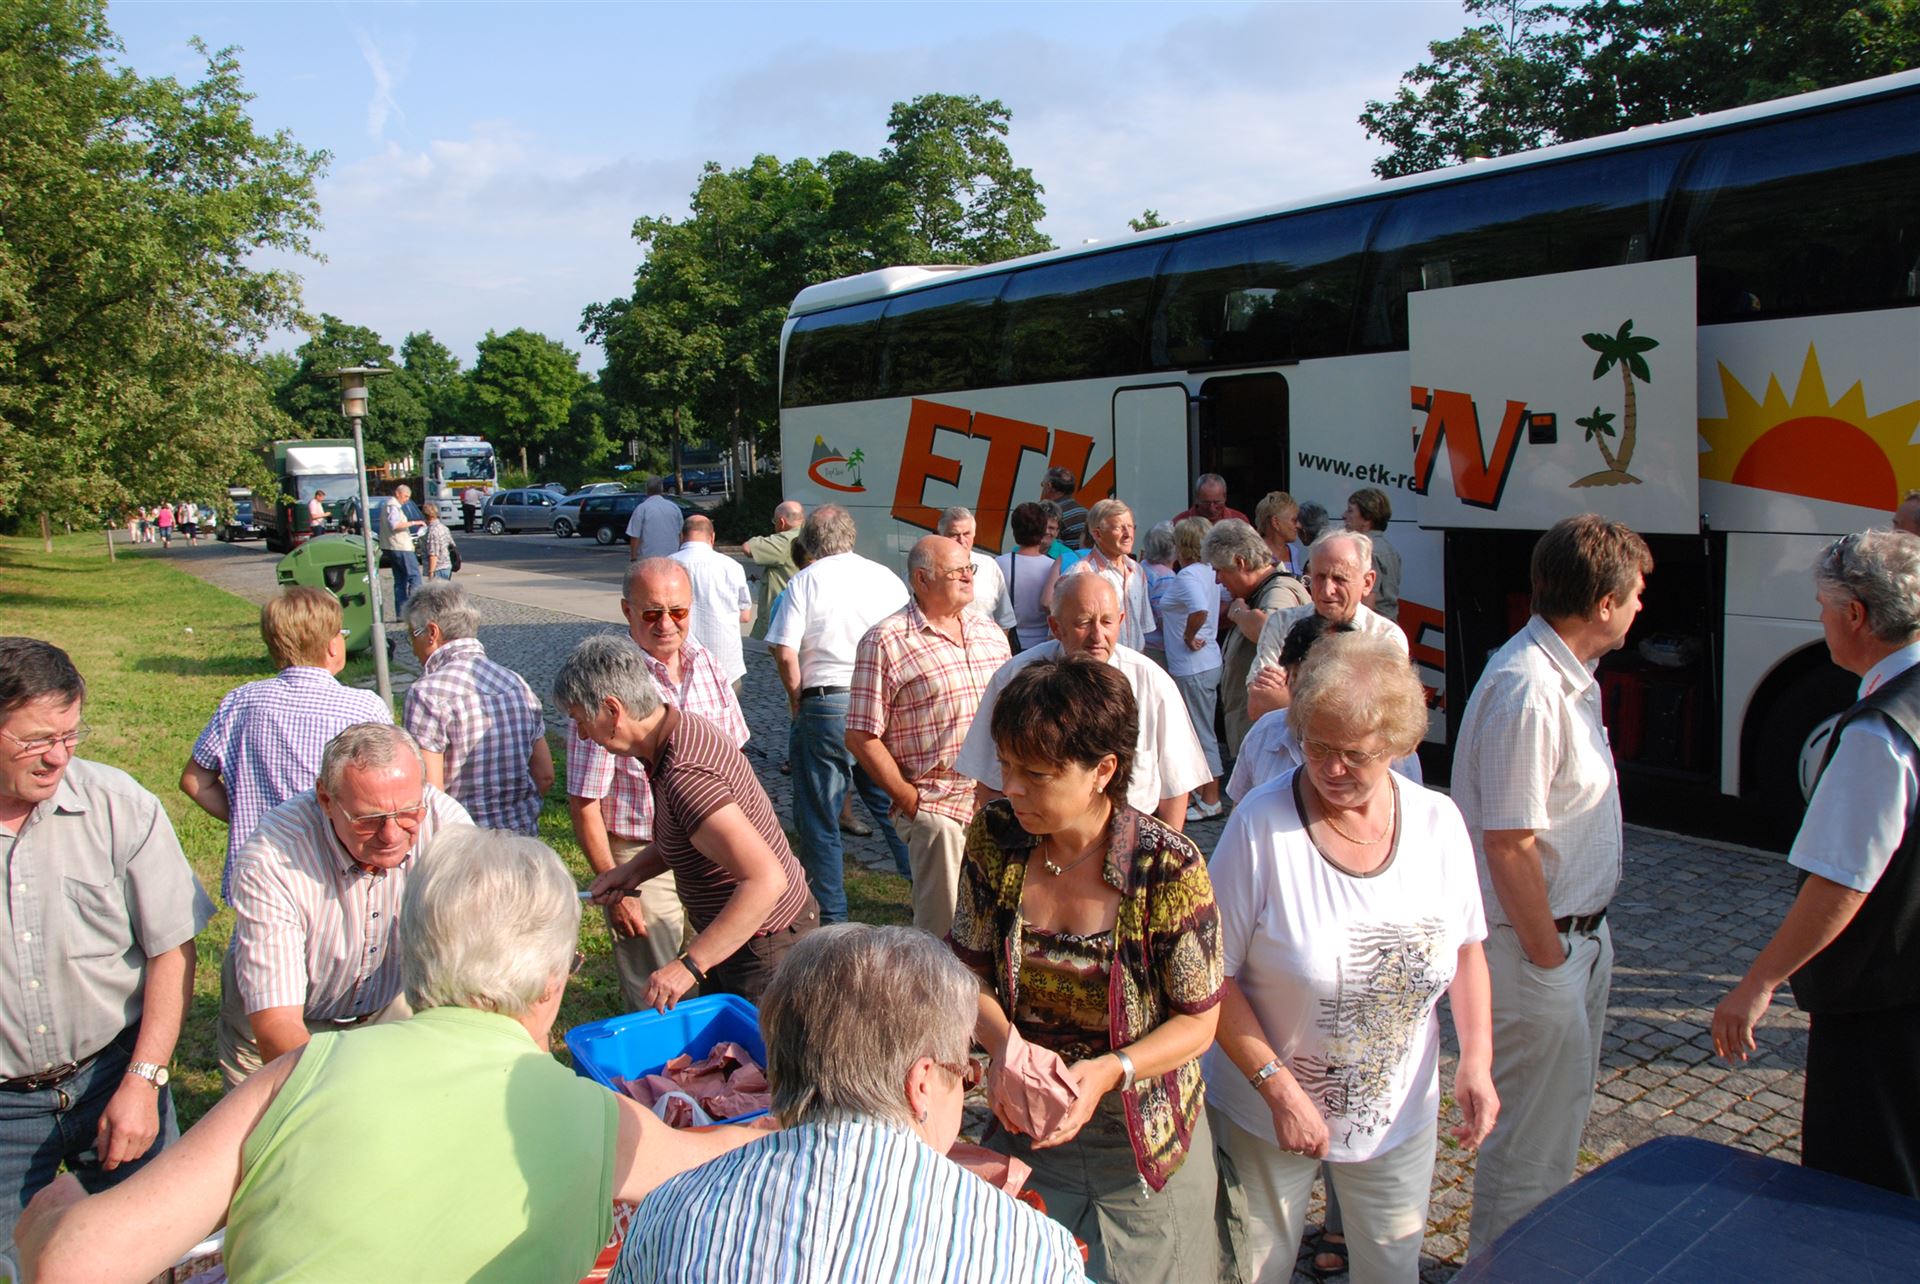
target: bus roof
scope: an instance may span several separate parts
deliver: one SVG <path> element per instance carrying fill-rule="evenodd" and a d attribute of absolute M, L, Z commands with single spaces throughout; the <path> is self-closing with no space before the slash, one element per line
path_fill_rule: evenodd
<path fill-rule="evenodd" d="M 1283 214 L 1342 204 L 1418 188 L 1474 179 L 1502 171 L 1722 129 L 1772 117 L 1816 110 L 1843 103 L 1920 87 L 1920 69 L 1662 124 L 1636 127 L 1608 135 L 1458 165 L 1261 208 L 1179 223 L 1107 241 L 982 265 L 947 265 L 890 267 L 805 287 L 794 299 L 789 318 L 891 296 L 958 279 L 996 274 L 1024 266 L 1094 254 Z"/>

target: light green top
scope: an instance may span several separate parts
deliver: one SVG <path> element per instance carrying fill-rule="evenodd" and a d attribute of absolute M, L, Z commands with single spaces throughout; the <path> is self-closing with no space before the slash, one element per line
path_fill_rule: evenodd
<path fill-rule="evenodd" d="M 765 569 L 760 583 L 756 617 L 752 626 L 751 637 L 764 639 L 774 603 L 797 571 L 794 563 L 793 544 L 801 530 L 796 527 L 748 539 L 743 547 L 755 563 Z"/>
<path fill-rule="evenodd" d="M 579 1281 L 610 1237 L 618 1110 L 613 1093 L 568 1071 L 533 1043 L 524 1027 L 509 1017 L 444 1006 L 404 1021 L 316 1035 L 242 1149 L 242 1178 L 231 1205 L 224 1252 L 229 1281 L 406 1280 Z"/>

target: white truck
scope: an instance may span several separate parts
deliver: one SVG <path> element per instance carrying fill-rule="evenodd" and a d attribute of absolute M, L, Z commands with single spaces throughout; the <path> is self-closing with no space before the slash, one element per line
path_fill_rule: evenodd
<path fill-rule="evenodd" d="M 472 486 L 485 494 L 494 490 L 497 469 L 494 447 L 478 435 L 453 435 L 449 436 L 427 436 L 423 441 L 420 464 L 421 494 L 416 497 L 418 501 L 436 503 L 444 513 L 456 510 L 462 493 Z"/>

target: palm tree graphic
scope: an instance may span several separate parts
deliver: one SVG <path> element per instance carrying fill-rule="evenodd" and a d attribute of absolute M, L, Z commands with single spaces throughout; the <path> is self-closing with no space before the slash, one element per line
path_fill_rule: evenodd
<path fill-rule="evenodd" d="M 856 486 L 864 486 L 860 473 L 860 467 L 864 460 L 864 450 L 857 446 L 847 457 L 846 461 L 852 472 L 850 484 Z"/>
<path fill-rule="evenodd" d="M 1635 380 L 1651 383 L 1651 369 L 1642 354 L 1660 345 L 1656 339 L 1632 334 L 1633 320 L 1627 319 L 1613 335 L 1597 332 L 1583 335 L 1583 343 L 1598 354 L 1593 377 L 1597 381 L 1618 365 L 1624 386 L 1624 408 L 1617 455 L 1610 447 L 1608 439 L 1614 437 L 1613 416 L 1596 407 L 1593 415 L 1575 421 L 1586 430 L 1586 439 L 1595 443 L 1608 467 L 1572 482 L 1571 488 L 1638 483 L 1642 480 L 1627 472 L 1637 443 L 1637 403 Z"/>

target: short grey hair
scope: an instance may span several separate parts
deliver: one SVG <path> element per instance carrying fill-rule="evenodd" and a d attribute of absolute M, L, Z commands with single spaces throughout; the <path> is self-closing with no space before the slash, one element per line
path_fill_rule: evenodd
<path fill-rule="evenodd" d="M 1171 563 L 1175 554 L 1172 522 L 1164 520 L 1149 529 L 1141 542 L 1139 557 L 1142 562 L 1166 565 Z"/>
<path fill-rule="evenodd" d="M 431 624 L 437 625 L 446 641 L 476 638 L 480 612 L 462 588 L 449 582 L 436 582 L 417 588 L 408 596 L 405 613 L 406 622 L 410 630 L 422 629 Z"/>
<path fill-rule="evenodd" d="M 1132 515 L 1132 510 L 1125 502 L 1114 498 L 1098 500 L 1087 513 L 1086 523 L 1089 530 L 1098 529 L 1118 514 Z"/>
<path fill-rule="evenodd" d="M 580 642 L 558 671 L 551 691 L 561 710 L 579 708 L 595 714 L 607 699 L 617 700 L 630 718 L 645 719 L 661 708 L 663 702 L 646 661 L 646 653 L 626 634 L 593 635 Z"/>
<path fill-rule="evenodd" d="M 1193 493 L 1197 501 L 1200 490 L 1206 487 L 1217 485 L 1224 489 L 1227 484 L 1224 478 L 1220 474 L 1209 472 L 1198 475 L 1194 484 Z"/>
<path fill-rule="evenodd" d="M 1323 633 L 1290 679 L 1291 694 L 1286 723 L 1300 745 L 1315 731 L 1362 739 L 1376 733 L 1382 736 L 1389 759 L 1398 760 L 1412 753 L 1427 731 L 1426 695 L 1406 655 L 1387 640 L 1356 631 Z"/>
<path fill-rule="evenodd" d="M 323 749 L 317 781 L 318 787 L 330 796 L 338 795 L 347 769 L 366 770 L 391 766 L 408 754 L 425 777 L 424 759 L 414 738 L 402 728 L 391 724 L 369 722 L 352 725 L 337 733 Z"/>
<path fill-rule="evenodd" d="M 1305 501 L 1298 506 L 1297 521 L 1304 539 L 1309 543 L 1318 538 L 1328 523 L 1330 515 L 1325 507 L 1316 501 Z"/>
<path fill-rule="evenodd" d="M 857 537 L 857 529 L 851 515 L 840 505 L 828 504 L 820 506 L 804 520 L 801 537 L 806 543 L 810 559 L 815 561 L 852 551 Z"/>
<path fill-rule="evenodd" d="M 1077 592 L 1082 582 L 1095 582 L 1104 586 L 1116 609 L 1122 609 L 1124 605 L 1116 588 L 1106 576 L 1091 571 L 1062 573 L 1058 575 L 1054 584 L 1049 605 L 1050 613 L 1058 613 L 1070 594 Z"/>
<path fill-rule="evenodd" d="M 416 860 L 401 902 L 399 926 L 404 983 L 409 1002 L 416 1012 L 443 1006 L 476 1009 L 518 1018 L 528 1012 L 557 980 L 565 981 L 577 945 L 581 912 L 575 884 L 556 852 L 537 839 L 462 825 L 443 830 Z"/>
<path fill-rule="evenodd" d="M 1076 489 L 1076 477 L 1073 471 L 1063 466 L 1055 466 L 1047 469 L 1043 479 L 1045 485 L 1056 494 L 1071 497 Z"/>
<path fill-rule="evenodd" d="M 1271 549 L 1253 526 L 1237 519 L 1228 518 L 1216 523 L 1207 531 L 1202 550 L 1202 559 L 1216 570 L 1232 570 L 1239 562 L 1249 570 L 1262 570 L 1273 566 L 1275 559 Z"/>
<path fill-rule="evenodd" d="M 691 579 L 685 565 L 672 557 L 651 557 L 630 562 L 623 578 L 622 599 L 631 602 L 636 581 L 643 576 L 655 574 L 676 574 L 686 582 L 691 592 Z"/>
<path fill-rule="evenodd" d="M 1307 565 L 1312 566 L 1315 557 L 1324 551 L 1331 556 L 1338 556 L 1331 547 L 1342 542 L 1352 544 L 1354 551 L 1354 558 L 1363 572 L 1373 569 L 1373 542 L 1368 534 L 1339 528 L 1325 532 L 1313 541 L 1308 550 Z"/>
<path fill-rule="evenodd" d="M 649 475 L 644 492 L 649 497 L 664 494 L 664 481 L 662 477 Z"/>
<path fill-rule="evenodd" d="M 964 520 L 974 520 L 974 515 L 970 509 L 965 506 L 956 505 L 946 508 L 941 514 L 936 525 L 936 533 L 945 536 L 950 536 L 953 524 Z"/>
<path fill-rule="evenodd" d="M 1851 598 L 1865 607 L 1868 629 L 1880 642 L 1906 644 L 1920 633 L 1920 538 L 1897 530 L 1867 530 L 1839 538 L 1827 546 L 1817 558 L 1813 570 L 1818 592 Z"/>
<path fill-rule="evenodd" d="M 966 1061 L 978 1010 L 979 980 L 935 936 L 909 927 L 845 923 L 817 928 L 792 947 L 771 977 L 759 1005 L 774 1117 L 787 1128 L 819 1115 L 841 1112 L 901 1126 L 914 1122 L 904 1095 L 908 1069 L 921 1057 L 956 1066 Z"/>

